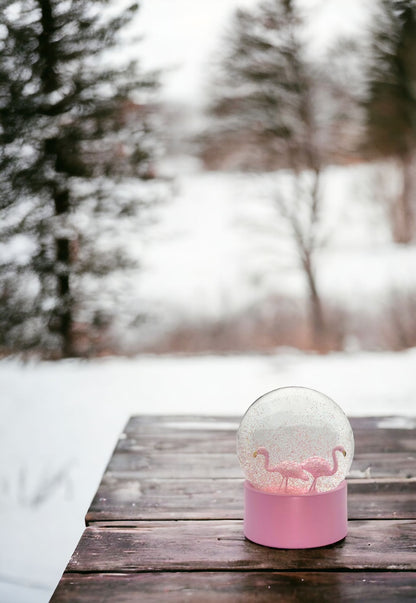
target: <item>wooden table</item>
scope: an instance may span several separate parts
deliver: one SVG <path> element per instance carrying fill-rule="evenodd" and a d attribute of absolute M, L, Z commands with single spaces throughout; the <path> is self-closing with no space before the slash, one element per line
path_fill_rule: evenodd
<path fill-rule="evenodd" d="M 131 418 L 122 434 L 86 517 L 86 529 L 52 598 L 53 603 L 156 601 L 236 602 L 289 601 L 315 602 L 330 601 L 416 601 L 416 419 L 395 417 L 351 418 L 356 444 L 356 454 L 348 481 L 349 495 L 349 533 L 345 540 L 324 548 L 301 550 L 270 549 L 250 542 L 243 537 L 243 479 L 235 452 L 235 434 L 240 420 L 235 417 L 161 417 L 142 416 Z"/>

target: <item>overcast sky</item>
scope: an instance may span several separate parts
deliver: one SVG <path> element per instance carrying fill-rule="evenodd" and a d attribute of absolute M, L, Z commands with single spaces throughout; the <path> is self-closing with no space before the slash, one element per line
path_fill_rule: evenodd
<path fill-rule="evenodd" d="M 163 95 L 166 99 L 198 103 L 202 100 L 207 80 L 208 66 L 234 11 L 238 7 L 251 7 L 257 4 L 259 0 L 142 0 L 137 26 L 144 35 L 140 53 L 144 67 L 152 68 L 170 68 L 163 78 Z M 329 43 L 337 33 L 355 33 L 366 23 L 366 14 L 363 0 L 298 0 L 306 12 L 308 21 L 311 25 L 311 40 L 314 48 L 319 48 Z"/>

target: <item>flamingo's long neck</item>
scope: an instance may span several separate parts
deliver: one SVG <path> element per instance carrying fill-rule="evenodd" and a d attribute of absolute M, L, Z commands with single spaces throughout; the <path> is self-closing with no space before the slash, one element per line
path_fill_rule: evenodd
<path fill-rule="evenodd" d="M 276 470 L 276 468 L 270 467 L 269 462 L 269 454 L 267 450 L 266 450 L 262 452 L 262 453 L 265 459 L 265 467 L 266 471 L 271 472 L 275 472 Z"/>
<path fill-rule="evenodd" d="M 338 470 L 338 460 L 336 456 L 337 448 L 334 448 L 332 452 L 333 463 L 333 468 L 330 474 L 328 475 L 334 475 Z"/>
<path fill-rule="evenodd" d="M 261 454 L 263 454 L 265 461 L 265 469 L 268 471 L 270 471 L 269 462 L 269 454 L 267 450 L 266 450 Z"/>

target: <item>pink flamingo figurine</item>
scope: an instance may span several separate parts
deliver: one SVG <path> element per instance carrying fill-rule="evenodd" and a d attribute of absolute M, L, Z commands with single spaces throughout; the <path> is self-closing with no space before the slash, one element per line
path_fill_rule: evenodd
<path fill-rule="evenodd" d="M 312 492 L 316 490 L 316 482 L 319 477 L 324 476 L 330 476 L 335 474 L 338 469 L 338 460 L 335 455 L 337 451 L 341 452 L 345 458 L 346 452 L 342 446 L 335 446 L 332 451 L 333 464 L 332 468 L 329 461 L 323 458 L 315 456 L 309 458 L 301 464 L 302 468 L 314 477 L 309 491 Z"/>
<path fill-rule="evenodd" d="M 269 472 L 278 472 L 282 477 L 280 484 L 281 487 L 285 481 L 285 491 L 287 490 L 288 484 L 288 479 L 291 477 L 299 479 L 303 481 L 308 481 L 309 477 L 305 470 L 303 469 L 301 464 L 294 461 L 283 461 L 274 467 L 269 467 L 269 453 L 267 449 L 263 447 L 259 447 L 252 455 L 256 458 L 258 454 L 265 456 L 265 469 Z"/>

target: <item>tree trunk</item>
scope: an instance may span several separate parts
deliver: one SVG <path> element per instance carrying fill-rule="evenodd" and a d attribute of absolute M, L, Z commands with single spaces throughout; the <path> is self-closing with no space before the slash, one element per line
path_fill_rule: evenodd
<path fill-rule="evenodd" d="M 57 233 L 55 237 L 55 261 L 56 293 L 57 297 L 55 311 L 55 320 L 51 322 L 54 331 L 61 336 L 61 352 L 64 357 L 74 356 L 72 303 L 70 285 L 71 260 L 70 239 Z M 57 61 L 56 46 L 53 42 L 53 38 L 56 33 L 55 17 L 50 0 L 38 0 L 41 13 L 41 22 L 42 28 L 39 34 L 39 54 L 42 66 L 41 79 L 43 88 L 42 92 L 48 94 L 59 89 L 60 84 L 56 67 Z M 54 204 L 55 216 L 62 217 L 68 214 L 70 209 L 70 196 L 67 188 L 52 180 L 50 184 Z M 61 151 L 58 137 L 45 140 L 45 154 L 54 165 L 56 171 L 59 172 L 59 162 Z"/>
<path fill-rule="evenodd" d="M 75 355 L 74 347 L 73 328 L 72 301 L 70 284 L 71 260 L 71 240 L 67 237 L 58 236 L 55 238 L 56 256 L 55 254 L 56 261 L 55 266 L 57 282 L 57 291 L 56 316 L 58 320 L 57 331 L 61 338 L 61 352 L 64 357 L 70 357 Z M 62 191 L 56 191 L 54 195 L 55 209 L 55 216 L 61 216 L 67 214 L 69 210 L 69 193 L 67 189 Z"/>
<path fill-rule="evenodd" d="M 288 212 L 284 206 L 279 206 L 282 214 L 288 221 L 291 227 L 295 244 L 299 255 L 300 265 L 305 276 L 308 293 L 308 299 L 310 326 L 312 337 L 312 345 L 317 349 L 323 351 L 327 349 L 327 328 L 315 274 L 314 255 L 319 243 L 317 239 L 316 229 L 320 219 L 320 190 L 319 186 L 320 176 L 319 168 L 313 170 L 313 178 L 307 199 L 301 197 L 299 175 L 294 172 L 298 191 L 295 195 L 294 206 Z M 302 224 L 299 207 L 302 202 L 307 213 L 306 224 Z"/>
<path fill-rule="evenodd" d="M 313 170 L 313 180 L 310 195 L 310 204 L 309 227 L 308 231 L 304 237 L 302 262 L 307 282 L 309 293 L 309 298 L 310 318 L 313 344 L 316 349 L 322 350 L 326 350 L 327 344 L 327 330 L 321 300 L 316 281 L 314 261 L 314 254 L 317 247 L 317 243 L 314 232 L 317 224 L 320 218 L 320 169 L 314 165 Z M 313 152 L 311 146 L 309 150 L 310 155 L 309 159 L 312 165 L 317 162 L 317 152 Z"/>
<path fill-rule="evenodd" d="M 310 255 L 307 255 L 302 262 L 307 282 L 309 303 L 309 309 L 312 337 L 312 342 L 314 347 L 319 350 L 325 350 L 327 342 L 326 339 L 326 327 L 321 300 L 318 290 L 312 263 L 312 259 Z"/>
<path fill-rule="evenodd" d="M 401 193 L 392 209 L 392 222 L 393 238 L 396 243 L 407 244 L 412 241 L 414 233 L 413 189 L 414 189 L 413 183 L 414 177 L 413 173 L 414 165 L 412 154 L 405 154 L 400 159 L 400 164 L 402 175 L 402 189 Z"/>

